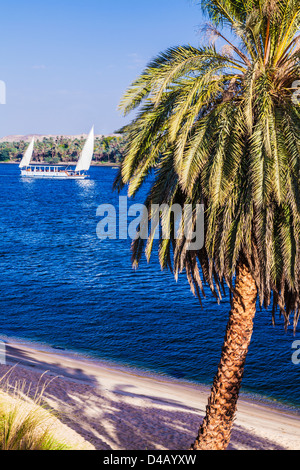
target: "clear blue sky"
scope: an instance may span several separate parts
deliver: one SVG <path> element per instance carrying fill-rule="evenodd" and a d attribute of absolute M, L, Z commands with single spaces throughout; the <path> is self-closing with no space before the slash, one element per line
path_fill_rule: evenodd
<path fill-rule="evenodd" d="M 117 109 L 121 95 L 149 61 L 161 51 L 171 46 L 187 43 L 197 45 L 202 41 L 198 28 L 205 21 L 196 0 L 26 0 L 11 0 L 1 4 L 0 55 L 0 79 L 7 83 L 7 105 L 0 105 L 0 137 L 11 134 L 75 134 L 85 132 L 94 124 L 97 134 L 114 132 L 126 122 Z"/>

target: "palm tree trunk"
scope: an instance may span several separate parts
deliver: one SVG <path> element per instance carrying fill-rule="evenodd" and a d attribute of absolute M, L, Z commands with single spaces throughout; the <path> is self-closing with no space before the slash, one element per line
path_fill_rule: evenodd
<path fill-rule="evenodd" d="M 248 267 L 245 263 L 240 262 L 237 270 L 235 288 L 231 304 L 231 309 L 229 321 L 227 326 L 220 364 L 216 375 L 206 411 L 206 415 L 200 428 L 198 436 L 190 450 L 225 450 L 229 444 L 235 415 L 237 406 L 237 402 L 241 386 L 246 358 L 252 335 L 253 329 L 253 322 L 256 310 L 257 287 Z"/>

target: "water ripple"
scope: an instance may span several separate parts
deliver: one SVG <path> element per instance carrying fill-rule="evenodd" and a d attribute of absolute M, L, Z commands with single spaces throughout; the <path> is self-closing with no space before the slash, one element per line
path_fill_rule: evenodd
<path fill-rule="evenodd" d="M 110 190 L 116 173 L 111 168 L 93 168 L 91 181 L 22 180 L 18 174 L 18 168 L 13 165 L 1 165 L 0 234 L 0 275 L 1 285 L 0 308 L 0 334 L 39 342 L 88 354 L 95 357 L 143 368 L 187 380 L 205 383 L 211 383 L 219 360 L 229 308 L 228 297 L 219 307 L 208 292 L 202 310 L 190 290 L 184 274 L 176 284 L 170 273 L 162 273 L 155 257 L 148 266 L 144 259 L 139 270 L 133 271 L 130 264 L 130 241 L 99 241 L 96 236 L 97 217 L 96 210 L 99 203 L 117 203 L 119 196 Z M 285 400 L 300 407 L 299 384 L 300 367 L 291 363 L 291 343 L 300 337 L 293 338 L 292 332 L 285 334 L 281 324 L 272 328 L 270 313 L 263 311 L 257 314 L 254 335 L 245 370 L 244 389 L 277 400 Z M 144 191 L 135 202 L 144 201 Z"/>

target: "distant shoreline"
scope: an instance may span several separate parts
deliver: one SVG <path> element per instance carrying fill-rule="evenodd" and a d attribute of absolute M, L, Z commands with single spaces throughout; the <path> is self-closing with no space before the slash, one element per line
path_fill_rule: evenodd
<path fill-rule="evenodd" d="M 46 166 L 64 166 L 62 167 L 69 166 L 76 166 L 77 162 L 67 162 L 63 163 L 51 164 L 47 162 L 34 162 L 30 165 L 32 166 L 37 165 L 37 166 L 41 165 Z M 90 165 L 93 167 L 97 167 L 101 166 L 106 167 L 121 167 L 120 163 L 108 163 L 102 162 L 96 163 L 98 162 L 94 162 Z M 6 162 L 0 162 L 0 164 L 6 164 L 19 165 L 19 162 L 16 162 L 8 161 Z"/>

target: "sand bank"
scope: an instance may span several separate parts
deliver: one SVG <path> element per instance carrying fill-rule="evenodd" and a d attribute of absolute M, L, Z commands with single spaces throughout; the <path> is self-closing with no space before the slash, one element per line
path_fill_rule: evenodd
<path fill-rule="evenodd" d="M 85 359 L 65 352 L 35 348 L 22 343 L 7 343 L 7 364 L 0 366 L 0 377 L 9 370 L 10 384 L 17 380 L 25 380 L 33 385 L 37 385 L 43 372 L 48 371 L 43 377 L 43 381 L 52 379 L 46 389 L 45 398 L 49 405 L 59 413 L 59 418 L 69 429 L 74 440 L 74 431 L 87 448 L 101 450 L 186 450 L 195 438 L 205 410 L 209 393 L 208 388 L 157 376 L 145 375 L 134 370 L 128 370 Z M 294 413 L 240 398 L 230 449 L 289 449 L 300 450 L 300 417 Z"/>

